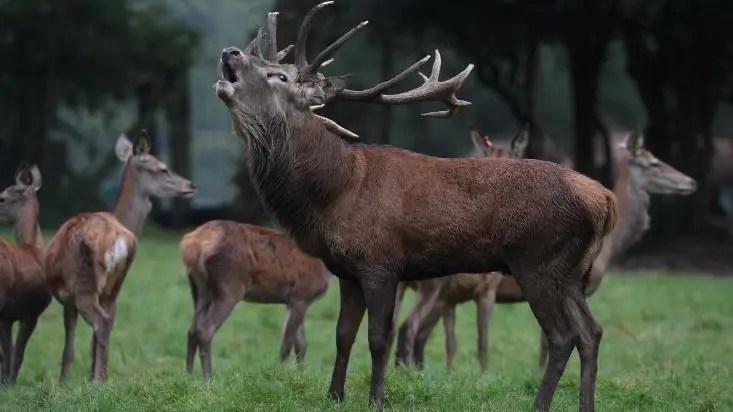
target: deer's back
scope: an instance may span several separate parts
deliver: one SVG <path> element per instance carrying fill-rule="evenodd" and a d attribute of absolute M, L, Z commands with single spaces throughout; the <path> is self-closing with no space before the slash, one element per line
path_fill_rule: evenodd
<path fill-rule="evenodd" d="M 78 214 L 64 223 L 49 242 L 45 259 L 47 275 L 52 289 L 60 297 L 72 293 L 79 281 L 92 281 L 98 293 L 110 292 L 112 286 L 124 276 L 125 262 L 135 256 L 137 244 L 136 236 L 119 222 L 111 213 L 103 212 Z"/>
<path fill-rule="evenodd" d="M 216 220 L 205 223 L 183 237 L 181 243 L 181 251 L 184 264 L 191 268 L 203 265 L 204 275 L 213 281 L 223 284 L 234 282 L 245 283 L 247 292 L 243 299 L 261 302 L 282 302 L 294 294 L 306 296 L 315 294 L 326 289 L 331 278 L 321 261 L 302 252 L 287 234 L 278 230 L 231 221 Z"/>

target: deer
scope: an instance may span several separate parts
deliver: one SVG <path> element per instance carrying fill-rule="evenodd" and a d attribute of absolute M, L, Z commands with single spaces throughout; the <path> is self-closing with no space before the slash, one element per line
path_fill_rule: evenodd
<path fill-rule="evenodd" d="M 329 45 L 308 63 L 305 47 L 314 16 L 333 1 L 325 1 L 311 8 L 303 19 L 293 49 L 294 64 L 282 62 L 290 47 L 278 51 L 276 36 L 276 12 L 268 14 L 267 49 L 262 54 L 262 28 L 244 50 L 230 45 L 219 54 L 216 94 L 228 110 L 235 134 L 245 143 L 250 177 L 263 205 L 303 252 L 320 259 L 339 280 L 340 307 L 336 328 L 336 355 L 328 393 L 331 400 L 342 402 L 351 349 L 364 314 L 368 312 L 368 340 L 371 359 L 370 405 L 384 406 L 387 353 L 398 283 L 448 276 L 457 273 L 485 273 L 497 271 L 513 276 L 527 297 L 535 318 L 550 339 L 550 359 L 534 402 L 534 409 L 547 412 L 572 350 L 578 348 L 581 359 L 580 412 L 594 411 L 598 352 L 603 330 L 590 311 L 583 292 L 593 260 L 599 254 L 603 239 L 614 228 L 618 212 L 615 195 L 597 181 L 556 163 L 532 159 L 439 158 L 395 147 L 359 143 L 357 134 L 315 111 L 336 101 L 358 101 L 391 106 L 426 101 L 444 102 L 448 109 L 422 114 L 427 117 L 447 119 L 468 102 L 454 96 L 472 70 L 472 63 L 451 79 L 439 81 L 442 59 L 436 49 L 432 69 L 419 87 L 400 93 L 385 93 L 432 58 L 428 55 L 392 78 L 366 90 L 348 89 L 349 75 L 327 77 L 319 71 L 325 61 L 368 23 L 362 22 Z"/>
<path fill-rule="evenodd" d="M 477 306 L 478 357 L 480 370 L 484 374 L 487 369 L 488 326 L 493 306 L 496 289 L 502 277 L 500 273 L 492 272 L 485 274 L 457 274 L 447 277 L 424 280 L 419 282 L 401 282 L 398 286 L 393 326 L 397 324 L 397 318 L 405 292 L 408 288 L 417 291 L 418 298 L 410 313 L 399 329 L 398 348 L 396 355 L 396 365 L 406 365 L 413 362 L 420 369 L 424 363 L 424 350 L 430 333 L 435 325 L 442 317 L 445 331 L 446 366 L 450 371 L 454 360 L 457 343 L 455 335 L 455 305 L 473 300 Z M 524 158 L 529 139 L 529 130 L 527 125 L 512 138 L 509 149 L 492 143 L 488 136 L 483 136 L 471 125 L 470 136 L 476 153 L 488 158 Z"/>
<path fill-rule="evenodd" d="M 287 234 L 276 229 L 224 220 L 212 220 L 184 235 L 180 243 L 180 252 L 189 282 L 194 305 L 194 312 L 188 336 L 186 365 L 188 373 L 192 372 L 196 350 L 200 348 L 200 359 L 204 379 L 211 378 L 211 341 L 216 330 L 220 327 L 239 301 L 259 303 L 278 303 L 287 305 L 287 313 L 283 328 L 279 360 L 285 362 L 294 348 L 296 361 L 301 364 L 306 355 L 305 316 L 310 305 L 323 296 L 330 285 L 331 275 L 321 261 L 300 251 Z"/>
<path fill-rule="evenodd" d="M 616 165 L 617 171 L 613 191 L 619 202 L 620 215 L 618 224 L 604 242 L 601 251 L 594 261 L 588 279 L 588 284 L 585 290 L 586 297 L 592 296 L 598 289 L 604 277 L 606 269 L 612 261 L 638 242 L 650 228 L 650 219 L 648 211 L 652 194 L 686 196 L 694 193 L 697 187 L 696 181 L 658 158 L 644 147 L 644 138 L 640 132 L 632 132 L 618 144 L 619 158 Z M 517 282 L 511 277 L 503 276 L 496 293 L 496 302 L 500 304 L 523 302 L 527 299 Z M 541 330 L 540 343 L 539 367 L 545 367 L 548 359 L 548 342 L 545 334 Z"/>
<path fill-rule="evenodd" d="M 24 162 L 18 166 L 14 184 L 4 189 L 0 195 L 0 222 L 13 224 L 15 245 L 0 239 L 0 343 L 1 363 L 0 384 L 5 385 L 15 383 L 22 365 L 27 344 L 36 327 L 38 319 L 50 304 L 52 299 L 51 294 L 47 287 L 43 264 L 45 248 L 38 222 L 39 214 L 39 205 L 37 194 L 42 184 L 41 173 L 36 165 L 30 166 Z M 16 322 L 21 323 L 13 345 L 12 329 Z"/>
<path fill-rule="evenodd" d="M 107 368 L 109 340 L 116 316 L 117 298 L 137 251 L 138 241 L 145 220 L 151 209 L 150 197 L 167 198 L 177 197 L 190 198 L 195 194 L 195 184 L 170 170 L 166 164 L 151 154 L 146 131 L 142 130 L 134 144 L 123 134 L 116 140 L 115 151 L 117 158 L 125 165 L 115 204 L 111 212 L 91 212 L 77 214 L 62 224 L 49 242 L 45 262 L 47 278 L 53 295 L 63 307 L 65 338 L 62 355 L 60 381 L 66 380 L 74 355 L 75 335 L 78 313 L 92 327 L 91 356 L 91 381 L 103 381 L 107 380 Z"/>

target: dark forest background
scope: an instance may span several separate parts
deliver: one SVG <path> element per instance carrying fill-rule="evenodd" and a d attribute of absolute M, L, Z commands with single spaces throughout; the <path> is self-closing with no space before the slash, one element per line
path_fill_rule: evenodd
<path fill-rule="evenodd" d="M 429 154 L 450 157 L 467 156 L 472 148 L 468 135 L 469 124 L 501 143 L 525 124 L 533 126 L 530 154 L 570 158 L 576 169 L 611 186 L 614 176 L 608 149 L 631 130 L 644 131 L 647 147 L 657 156 L 700 182 L 700 189 L 690 197 L 655 197 L 652 203 L 652 229 L 635 251 L 656 254 L 661 263 L 677 260 L 703 267 L 707 261 L 718 272 L 729 266 L 733 216 L 733 2 L 681 0 L 503 0 L 499 1 L 341 0 L 320 15 L 309 43 L 311 53 L 364 19 L 371 24 L 339 52 L 325 71 L 331 74 L 353 73 L 361 85 L 373 84 L 439 48 L 443 57 L 443 76 L 452 76 L 470 62 L 477 65 L 458 96 L 473 103 L 451 120 L 429 120 L 417 115 L 429 108 L 421 105 L 388 108 L 347 103 L 324 109 L 325 113 L 372 143 L 390 144 Z M 7 185 L 21 160 L 40 164 L 44 180 L 41 196 L 43 226 L 50 229 L 77 212 L 111 208 L 122 169 L 112 150 L 116 137 L 124 132 L 134 137 L 143 127 L 148 130 L 155 152 L 176 171 L 195 180 L 200 190 L 194 199 L 155 203 L 154 220 L 164 228 L 188 228 L 214 217 L 271 225 L 254 193 L 243 165 L 243 145 L 233 137 L 227 112 L 214 93 L 217 57 L 224 46 L 247 44 L 270 11 L 279 10 L 279 43 L 293 43 L 301 17 L 316 2 L 297 0 L 0 0 L 0 180 Z"/>

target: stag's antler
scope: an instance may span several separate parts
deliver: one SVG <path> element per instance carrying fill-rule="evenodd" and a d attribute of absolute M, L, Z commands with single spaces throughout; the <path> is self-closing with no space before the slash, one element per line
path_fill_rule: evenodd
<path fill-rule="evenodd" d="M 443 118 L 449 118 L 457 111 L 459 107 L 469 105 L 468 101 L 458 99 L 455 94 L 475 66 L 471 63 L 460 73 L 452 78 L 441 82 L 439 77 L 442 60 L 440 53 L 436 49 L 431 75 L 427 77 L 418 72 L 425 82 L 415 89 L 406 92 L 390 95 L 383 93 L 411 74 L 417 71 L 431 56 L 426 56 L 391 79 L 381 83 L 369 89 L 360 91 L 345 89 L 332 96 L 329 100 L 338 98 L 351 101 L 362 101 L 371 103 L 396 105 L 424 101 L 440 101 L 449 106 L 447 110 L 425 113 L 421 114 L 426 117 Z M 306 43 L 315 14 L 326 6 L 333 4 L 333 1 L 325 1 L 311 8 L 303 19 L 295 45 L 295 62 L 300 80 L 316 80 L 322 75 L 318 73 L 319 69 L 332 61 L 331 56 L 347 41 L 366 25 L 368 21 L 362 22 L 343 35 L 319 53 L 309 65 L 306 55 Z M 329 119 L 316 115 L 329 129 L 345 137 L 356 138 L 357 135 L 338 125 Z M 320 106 L 313 106 L 311 110 L 316 110 Z"/>
<path fill-rule="evenodd" d="M 276 31 L 277 27 L 277 17 L 280 12 L 270 12 L 267 17 L 268 33 L 268 61 L 275 63 L 279 63 L 290 51 L 293 47 L 292 44 L 285 47 L 285 48 L 278 52 L 277 47 Z"/>

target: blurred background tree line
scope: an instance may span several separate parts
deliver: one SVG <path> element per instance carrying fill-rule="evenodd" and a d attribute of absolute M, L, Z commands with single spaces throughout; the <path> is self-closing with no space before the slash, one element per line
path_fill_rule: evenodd
<path fill-rule="evenodd" d="M 733 151 L 728 136 L 733 135 L 733 3 L 686 0 L 456 0 L 449 2 L 414 0 L 342 0 L 319 15 L 308 45 L 311 54 L 364 19 L 371 23 L 336 55 L 335 61 L 324 70 L 327 74 L 354 73 L 357 88 L 377 83 L 439 47 L 443 56 L 443 77 L 453 76 L 470 62 L 477 65 L 459 95 L 472 103 L 450 121 L 424 119 L 417 114 L 433 108 L 428 104 L 394 108 L 345 103 L 324 109 L 327 115 L 360 134 L 364 141 L 398 146 L 429 154 L 450 157 L 469 154 L 468 126 L 472 124 L 498 142 L 509 137 L 523 124 L 532 125 L 531 157 L 552 152 L 570 157 L 578 170 L 611 185 L 614 171 L 608 159 L 613 134 L 636 129 L 645 133 L 647 147 L 659 157 L 698 180 L 701 188 L 692 196 L 654 199 L 652 232 L 644 239 L 653 243 L 671 235 L 715 232 L 711 217 L 733 215 Z M 42 224 L 50 228 L 77 212 L 109 208 L 114 200 L 121 170 L 113 151 L 114 140 L 123 131 L 134 137 L 142 127 L 148 129 L 156 153 L 176 171 L 194 180 L 200 189 L 193 201 L 156 202 L 154 217 L 160 224 L 176 227 L 189 226 L 216 217 L 268 224 L 267 218 L 249 182 L 243 162 L 243 145 L 232 136 L 229 117 L 213 92 L 218 54 L 227 45 L 245 46 L 264 22 L 267 11 L 279 10 L 279 44 L 294 43 L 301 17 L 316 1 L 286 0 L 0 0 L 0 177 L 8 183 L 20 159 L 40 164 L 44 176 Z"/>

